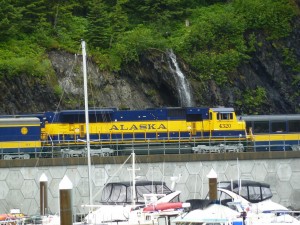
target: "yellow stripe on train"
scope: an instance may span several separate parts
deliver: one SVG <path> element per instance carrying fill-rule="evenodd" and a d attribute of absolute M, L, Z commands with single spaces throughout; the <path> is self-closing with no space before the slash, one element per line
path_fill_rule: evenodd
<path fill-rule="evenodd" d="M 13 149 L 11 148 L 40 148 L 41 146 L 41 142 L 39 141 L 22 141 L 16 142 L 17 141 L 13 142 L 0 142 L 0 149 L 5 148 L 9 149 L 9 148 Z"/>
<path fill-rule="evenodd" d="M 281 141 L 300 140 L 300 134 L 255 134 L 257 135 L 253 135 L 253 139 L 256 141 Z"/>

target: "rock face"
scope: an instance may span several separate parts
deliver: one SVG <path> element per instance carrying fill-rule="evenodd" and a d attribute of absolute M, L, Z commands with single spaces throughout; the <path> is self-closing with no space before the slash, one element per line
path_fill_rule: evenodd
<path fill-rule="evenodd" d="M 179 67 L 188 80 L 191 87 L 191 94 L 194 106 L 208 106 L 212 107 L 219 106 L 234 107 L 239 114 L 256 114 L 296 113 L 300 112 L 300 48 L 300 20 L 296 20 L 294 24 L 294 30 L 288 38 L 278 41 L 270 41 L 262 34 L 258 35 L 256 49 L 251 54 L 250 59 L 242 64 L 228 76 L 228 80 L 226 84 L 219 85 L 212 80 L 201 81 L 198 76 L 177 54 L 176 58 Z M 89 57 L 87 62 L 88 76 L 89 107 L 101 108 L 106 107 L 140 109 L 152 107 L 172 107 L 185 106 L 185 102 L 181 100 L 168 53 L 157 50 L 149 50 L 140 56 L 140 62 L 125 65 L 120 72 L 101 72 Z M 48 53 L 54 73 L 41 78 L 31 77 L 24 74 L 13 78 L 4 77 L 0 78 L 0 89 L 1 114 L 7 114 L 30 113 L 43 111 L 67 109 L 76 109 L 84 107 L 82 64 L 82 57 L 61 51 L 52 51 Z"/>
<path fill-rule="evenodd" d="M 50 84 L 49 76 L 43 79 L 37 78 L 33 78 L 23 74 L 19 76 L 11 78 L 7 77 L 2 77 L 0 80 L 0 100 L 1 104 L 0 113 L 5 114 L 13 115 L 23 113 L 33 113 L 45 111 L 52 109 L 55 109 L 60 99 L 56 97 L 54 93 L 53 88 Z"/>
<path fill-rule="evenodd" d="M 120 73 L 108 73 L 99 70 L 97 66 L 88 60 L 87 70 L 88 74 L 89 103 L 90 107 L 106 107 L 140 109 L 152 107 L 168 107 L 180 106 L 180 100 L 178 97 L 178 91 L 173 72 L 170 68 L 169 61 L 167 53 L 158 51 L 153 51 L 145 54 L 140 57 L 140 62 L 127 65 Z M 61 108 L 79 108 L 84 106 L 83 101 L 84 100 L 83 91 L 82 59 L 80 56 L 74 60 L 74 56 L 68 53 L 54 51 L 49 53 L 49 57 L 51 61 L 58 78 L 58 82 L 65 93 L 65 98 L 69 101 L 63 100 Z M 73 99 L 77 99 L 74 105 L 65 104 Z M 75 65 L 71 71 L 72 65 Z"/>

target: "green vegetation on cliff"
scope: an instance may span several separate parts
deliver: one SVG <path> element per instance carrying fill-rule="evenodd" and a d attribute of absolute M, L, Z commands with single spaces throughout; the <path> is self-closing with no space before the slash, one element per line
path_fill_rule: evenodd
<path fill-rule="evenodd" d="M 154 48 L 164 51 L 169 48 L 173 48 L 193 69 L 197 75 L 195 79 L 204 80 L 213 79 L 219 84 L 226 82 L 230 73 L 243 61 L 249 59 L 256 43 L 256 36 L 258 32 L 262 32 L 271 40 L 276 40 L 288 36 L 291 30 L 291 21 L 297 13 L 296 4 L 291 0 L 204 0 L 200 1 L 182 0 L 87 0 L 0 0 L 0 76 L 14 76 L 24 73 L 36 76 L 41 76 L 48 73 L 50 65 L 45 55 L 48 50 L 55 49 L 62 49 L 72 52 L 78 52 L 79 41 L 83 38 L 88 42 L 89 51 L 101 69 L 117 71 L 126 63 L 139 60 L 139 55 L 147 50 Z"/>

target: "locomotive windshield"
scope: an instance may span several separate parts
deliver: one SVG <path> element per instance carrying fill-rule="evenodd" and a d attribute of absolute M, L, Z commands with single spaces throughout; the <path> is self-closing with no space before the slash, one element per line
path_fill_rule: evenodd
<path fill-rule="evenodd" d="M 217 116 L 218 120 L 232 120 L 233 118 L 233 113 L 229 113 L 225 112 L 227 113 L 217 113 Z"/>

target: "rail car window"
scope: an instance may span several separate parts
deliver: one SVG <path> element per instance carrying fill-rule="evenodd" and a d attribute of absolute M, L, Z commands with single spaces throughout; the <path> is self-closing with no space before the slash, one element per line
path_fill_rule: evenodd
<path fill-rule="evenodd" d="M 288 121 L 288 128 L 289 132 L 299 132 L 300 130 L 300 121 Z"/>
<path fill-rule="evenodd" d="M 271 122 L 272 132 L 286 132 L 286 122 L 284 121 L 278 121 L 274 122 Z"/>
<path fill-rule="evenodd" d="M 253 132 L 256 133 L 269 133 L 270 129 L 269 128 L 269 121 L 254 121 L 254 125 Z"/>
<path fill-rule="evenodd" d="M 218 120 L 232 120 L 233 118 L 233 114 L 231 113 L 217 113 L 217 116 Z"/>
<path fill-rule="evenodd" d="M 200 114 L 187 114 L 186 119 L 186 121 L 190 122 L 195 121 L 202 121 L 203 119 L 202 120 L 202 115 Z"/>

